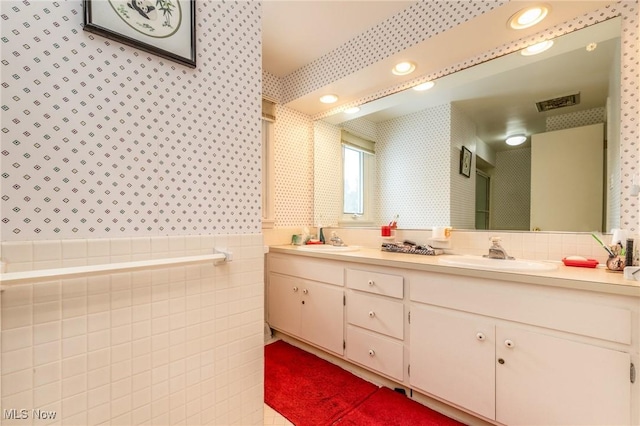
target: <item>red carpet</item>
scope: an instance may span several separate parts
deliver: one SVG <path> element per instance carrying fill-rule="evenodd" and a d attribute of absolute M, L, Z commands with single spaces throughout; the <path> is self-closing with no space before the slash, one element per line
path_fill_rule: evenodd
<path fill-rule="evenodd" d="M 350 425 L 359 426 L 373 426 L 377 425 L 394 426 L 460 426 L 460 423 L 428 408 L 386 387 L 382 387 L 352 411 L 334 423 L 334 425 L 346 426 Z"/>
<path fill-rule="evenodd" d="M 421 426 L 457 426 L 461 424 L 387 388 L 380 388 L 312 354 L 306 352 L 283 341 L 277 341 L 265 347 L 265 403 L 277 411 L 297 426 L 326 426 L 331 425 L 384 426 L 402 425 Z"/>
<path fill-rule="evenodd" d="M 297 426 L 313 426 L 330 425 L 377 390 L 376 386 L 355 376 L 331 363 L 282 341 L 277 341 L 265 346 L 265 402 Z"/>

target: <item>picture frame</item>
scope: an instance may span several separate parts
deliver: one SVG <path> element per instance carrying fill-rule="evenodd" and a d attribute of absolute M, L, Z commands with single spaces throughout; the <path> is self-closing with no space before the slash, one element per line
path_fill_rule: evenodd
<path fill-rule="evenodd" d="M 84 12 L 84 30 L 107 38 L 148 52 L 192 68 L 196 67 L 195 0 L 83 0 Z"/>
<path fill-rule="evenodd" d="M 469 178 L 471 173 L 472 155 L 471 151 L 463 145 L 460 156 L 460 174 L 464 175 L 465 177 Z"/>

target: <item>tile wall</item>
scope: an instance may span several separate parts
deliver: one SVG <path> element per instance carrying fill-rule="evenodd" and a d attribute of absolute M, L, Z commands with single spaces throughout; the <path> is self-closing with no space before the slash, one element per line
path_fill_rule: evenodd
<path fill-rule="evenodd" d="M 262 424 L 263 392 L 263 255 L 261 234 L 260 235 L 187 236 L 90 240 L 65 240 L 3 243 L 2 248 L 9 271 L 120 262 L 211 253 L 214 247 L 227 249 L 233 253 L 233 261 L 217 266 L 207 263 L 188 266 L 155 268 L 131 272 L 96 275 L 80 278 L 37 281 L 32 284 L 6 287 L 1 296 L 1 405 L 3 410 L 27 409 L 28 420 L 13 420 L 3 411 L 0 425 L 54 424 L 87 425 L 179 424 L 200 425 Z M 33 409 L 56 414 L 47 420 L 36 418 Z"/>

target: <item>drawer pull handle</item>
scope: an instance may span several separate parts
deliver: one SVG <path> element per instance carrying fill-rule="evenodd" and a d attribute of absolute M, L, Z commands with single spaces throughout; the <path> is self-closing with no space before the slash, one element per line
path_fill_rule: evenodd
<path fill-rule="evenodd" d="M 374 357 L 375 355 L 375 351 L 372 349 L 371 348 L 368 352 L 370 357 Z"/>
<path fill-rule="evenodd" d="M 477 340 L 482 341 L 486 340 L 485 339 L 485 334 L 480 332 L 476 334 L 476 336 Z"/>
<path fill-rule="evenodd" d="M 293 288 L 293 292 L 297 292 L 298 291 L 298 287 L 294 286 Z"/>
<path fill-rule="evenodd" d="M 505 363 L 505 360 L 501 358 L 499 358 L 498 361 L 498 363 L 502 365 L 503 364 Z"/>
<path fill-rule="evenodd" d="M 308 289 L 303 289 L 303 294 L 308 294 Z"/>
<path fill-rule="evenodd" d="M 515 346 L 514 342 L 508 339 L 504 341 L 504 343 L 506 347 L 511 348 L 515 347 Z"/>
<path fill-rule="evenodd" d="M 375 317 L 375 313 L 374 311 L 370 311 L 368 315 L 369 315 L 370 318 L 374 318 Z"/>
<path fill-rule="evenodd" d="M 370 286 L 372 286 L 376 283 L 372 280 L 368 280 L 368 285 Z"/>

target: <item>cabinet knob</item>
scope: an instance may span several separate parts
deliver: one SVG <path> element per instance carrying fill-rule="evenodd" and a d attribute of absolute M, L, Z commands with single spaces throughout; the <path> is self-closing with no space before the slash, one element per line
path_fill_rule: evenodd
<path fill-rule="evenodd" d="M 508 339 L 504 341 L 504 343 L 506 347 L 511 348 L 515 347 L 515 345 L 513 341 Z"/>
<path fill-rule="evenodd" d="M 297 292 L 298 291 L 298 287 L 294 286 L 293 288 L 293 292 Z"/>
<path fill-rule="evenodd" d="M 499 364 L 504 364 L 505 362 L 505 360 L 501 358 L 499 358 L 498 361 Z"/>
<path fill-rule="evenodd" d="M 303 289 L 303 294 L 308 294 L 308 289 Z"/>
<path fill-rule="evenodd" d="M 376 283 L 372 280 L 368 280 L 368 285 L 370 286 L 372 286 Z"/>
<path fill-rule="evenodd" d="M 482 341 L 484 341 L 486 337 L 485 337 L 484 333 L 480 332 L 479 331 L 476 335 L 477 340 Z"/>
<path fill-rule="evenodd" d="M 375 313 L 374 311 L 370 311 L 368 315 L 369 315 L 370 318 L 374 318 L 375 317 Z"/>
<path fill-rule="evenodd" d="M 368 352 L 370 357 L 376 356 L 375 355 L 375 351 L 372 349 L 371 348 Z"/>

